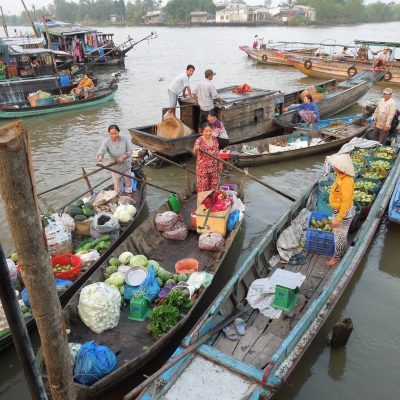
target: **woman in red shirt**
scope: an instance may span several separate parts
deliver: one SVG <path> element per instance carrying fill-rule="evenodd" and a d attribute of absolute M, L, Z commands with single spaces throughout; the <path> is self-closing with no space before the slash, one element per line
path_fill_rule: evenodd
<path fill-rule="evenodd" d="M 212 136 L 212 129 L 209 124 L 206 124 L 200 137 L 196 141 L 193 150 L 193 154 L 197 157 L 196 164 L 197 190 L 199 192 L 212 190 L 216 188 L 218 181 L 218 172 L 222 172 L 222 164 L 210 157 L 200 151 L 200 149 L 217 157 L 219 157 L 219 148 L 217 139 Z"/>

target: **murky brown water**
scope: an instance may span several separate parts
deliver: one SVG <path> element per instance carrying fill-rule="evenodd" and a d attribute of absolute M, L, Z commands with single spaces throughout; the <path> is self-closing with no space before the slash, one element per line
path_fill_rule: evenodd
<path fill-rule="evenodd" d="M 333 38 L 339 43 L 347 44 L 354 38 L 397 40 L 400 23 L 375 24 L 346 27 L 306 28 L 158 28 L 159 38 L 139 45 L 129 53 L 115 100 L 103 106 L 87 110 L 24 120 L 31 132 L 33 159 L 39 191 L 56 185 L 80 174 L 82 166 L 89 170 L 94 168 L 95 155 L 110 123 L 118 123 L 125 134 L 128 127 L 145 125 L 159 120 L 162 107 L 168 104 L 167 85 L 190 62 L 197 68 L 193 78 L 193 86 L 200 80 L 205 69 L 211 68 L 218 73 L 214 79 L 216 87 L 247 83 L 256 87 L 286 91 L 315 82 L 293 69 L 286 67 L 268 67 L 255 64 L 239 51 L 238 45 L 249 43 L 256 33 L 267 39 L 316 41 Z M 359 271 L 335 310 L 328 325 L 317 338 L 279 398 L 284 399 L 332 399 L 341 398 L 359 400 L 379 398 L 398 398 L 397 378 L 400 354 L 400 318 L 398 313 L 400 302 L 399 228 L 384 221 Z M 235 247 L 225 265 L 223 279 L 227 279 L 242 261 L 259 238 L 288 206 L 289 202 L 255 182 L 249 181 L 246 186 L 247 214 L 243 233 L 235 243 Z M 251 173 L 284 191 L 296 196 L 321 173 L 323 156 L 251 169 Z M 15 354 L 12 349 L 1 354 L 0 399 L 28 398 Z M 325 345 L 326 337 L 333 322 L 344 316 L 352 317 L 355 328 L 347 348 L 332 352 Z M 174 167 L 162 169 L 149 169 L 148 176 L 156 183 L 174 190 L 184 187 L 185 183 L 182 171 Z M 65 197 L 85 191 L 83 182 L 62 191 L 52 193 L 44 198 L 44 206 L 63 204 Z M 116 42 L 122 42 L 128 34 L 137 39 L 146 36 L 151 28 L 114 28 Z M 4 210 L 0 209 L 0 239 L 6 251 L 11 251 L 12 243 L 5 220 Z M 167 193 L 149 188 L 147 201 L 150 211 L 165 200 Z M 360 102 L 379 99 L 382 86 L 375 86 Z M 359 112 L 361 105 L 355 105 L 347 113 Z M 106 79 L 110 74 L 102 70 L 101 78 Z"/>

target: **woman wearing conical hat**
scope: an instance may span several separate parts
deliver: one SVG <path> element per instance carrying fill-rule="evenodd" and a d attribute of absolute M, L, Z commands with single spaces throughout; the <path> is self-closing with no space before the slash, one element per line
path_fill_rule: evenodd
<path fill-rule="evenodd" d="M 329 203 L 334 210 L 334 214 L 332 220 L 332 228 L 334 235 L 334 254 L 332 258 L 325 263 L 331 267 L 340 261 L 348 247 L 347 238 L 348 231 L 352 221 L 356 213 L 356 210 L 353 204 L 354 184 L 354 176 L 355 174 L 353 164 L 349 154 L 336 154 L 327 157 L 327 162 L 331 164 L 336 174 L 336 178 L 331 187 L 329 199 Z"/>

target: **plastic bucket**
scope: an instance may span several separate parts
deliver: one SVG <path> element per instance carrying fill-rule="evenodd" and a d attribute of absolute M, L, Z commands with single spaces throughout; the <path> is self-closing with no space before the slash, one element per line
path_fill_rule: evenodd
<path fill-rule="evenodd" d="M 69 76 L 66 74 L 59 74 L 59 82 L 61 87 L 64 87 L 69 85 L 70 83 Z"/>
<path fill-rule="evenodd" d="M 186 259 L 179 260 L 175 265 L 175 269 L 176 273 L 184 273 L 186 274 L 196 272 L 198 271 L 199 264 L 197 260 L 196 259 L 188 258 L 184 258 Z"/>

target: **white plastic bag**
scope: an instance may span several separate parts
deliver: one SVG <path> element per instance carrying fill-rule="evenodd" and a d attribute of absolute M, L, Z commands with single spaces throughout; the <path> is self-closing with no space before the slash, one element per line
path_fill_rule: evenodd
<path fill-rule="evenodd" d="M 7 259 L 7 265 L 8 267 L 11 280 L 14 283 L 17 279 L 17 268 L 15 264 L 11 259 Z"/>
<path fill-rule="evenodd" d="M 162 232 L 169 231 L 174 226 L 178 219 L 178 215 L 175 212 L 171 211 L 165 211 L 167 212 L 160 213 L 156 215 L 155 220 L 156 227 L 158 231 Z"/>
<path fill-rule="evenodd" d="M 70 231 L 63 224 L 60 219 L 56 219 L 53 221 L 49 221 L 48 225 L 45 228 L 45 233 L 47 241 L 49 253 L 51 257 L 63 254 L 72 252 L 72 239 Z"/>
<path fill-rule="evenodd" d="M 94 238 L 98 238 L 107 234 L 110 235 L 110 238 L 112 241 L 117 239 L 119 235 L 120 226 L 116 218 L 115 219 L 111 213 L 101 212 L 96 214 L 90 226 L 90 235 Z"/>
<path fill-rule="evenodd" d="M 68 214 L 67 213 L 63 213 L 61 216 L 61 218 L 58 214 L 54 214 L 52 215 L 56 215 L 61 221 L 67 229 L 69 232 L 73 232 L 75 229 L 75 222 L 73 218 Z"/>
<path fill-rule="evenodd" d="M 84 270 L 88 268 L 94 262 L 100 258 L 100 255 L 98 251 L 96 250 L 92 250 L 87 253 L 80 254 L 78 255 L 79 257 L 82 261 L 81 269 Z"/>
<path fill-rule="evenodd" d="M 97 333 L 101 333 L 109 329 L 115 328 L 119 324 L 121 297 L 120 292 L 116 287 L 110 286 L 102 282 L 98 282 L 89 285 L 83 288 L 80 294 L 78 309 L 79 315 L 83 323 L 93 331 Z"/>
<path fill-rule="evenodd" d="M 210 233 L 208 234 L 201 234 L 199 238 L 199 248 L 204 250 L 208 250 L 212 251 L 219 250 L 223 249 L 225 245 L 225 240 L 223 236 L 219 233 Z"/>

